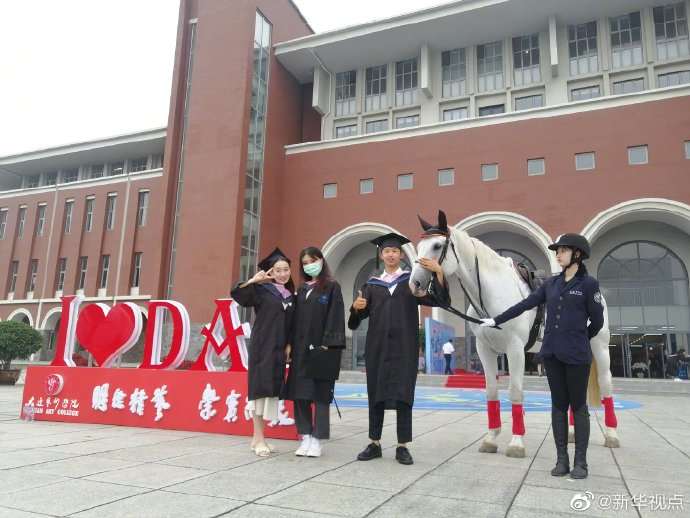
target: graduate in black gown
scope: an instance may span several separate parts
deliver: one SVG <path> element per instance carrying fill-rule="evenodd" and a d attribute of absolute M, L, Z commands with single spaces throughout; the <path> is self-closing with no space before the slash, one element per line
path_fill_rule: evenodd
<path fill-rule="evenodd" d="M 266 442 L 264 436 L 264 421 L 273 421 L 279 418 L 279 398 L 283 384 L 285 368 L 285 350 L 292 325 L 294 310 L 294 284 L 291 277 L 290 262 L 282 251 L 277 248 L 258 264 L 259 271 L 249 280 L 239 284 L 231 291 L 231 297 L 243 307 L 253 307 L 255 314 L 255 320 L 252 328 L 249 351 L 248 390 L 249 409 L 253 416 L 254 430 L 251 448 L 259 456 L 268 456 L 272 449 Z"/>
<path fill-rule="evenodd" d="M 369 318 L 369 326 L 366 339 L 365 359 L 369 410 L 369 436 L 371 443 L 357 456 L 358 460 L 364 461 L 382 457 L 382 450 L 380 444 L 385 409 L 395 409 L 397 413 L 397 439 L 396 460 L 402 464 L 412 464 L 413 460 L 406 444 L 412 441 L 412 412 L 418 365 L 418 334 L 419 328 L 418 305 L 436 306 L 438 301 L 450 304 L 448 292 L 440 265 L 434 260 L 420 259 L 418 264 L 435 274 L 431 288 L 437 297 L 415 297 L 409 289 L 409 272 L 401 269 L 402 246 L 410 241 L 398 234 L 391 233 L 371 241 L 377 246 L 385 266 L 382 275 L 370 278 L 360 291 L 350 311 L 348 327 L 355 330 L 363 319 Z"/>
<path fill-rule="evenodd" d="M 302 436 L 302 441 L 295 454 L 299 456 L 320 457 L 322 452 L 321 440 L 330 438 L 330 404 L 333 399 L 334 385 L 339 373 L 342 351 L 345 347 L 345 310 L 340 286 L 332 277 L 322 253 L 317 247 L 306 247 L 300 254 L 301 271 L 304 282 L 297 292 L 295 313 L 290 343 L 286 352 L 291 359 L 287 385 L 287 398 L 294 401 L 297 430 Z"/>

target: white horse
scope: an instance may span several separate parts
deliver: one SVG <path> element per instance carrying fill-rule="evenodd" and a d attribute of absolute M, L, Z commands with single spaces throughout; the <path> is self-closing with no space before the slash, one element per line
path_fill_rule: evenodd
<path fill-rule="evenodd" d="M 422 226 L 427 233 L 417 245 L 417 257 L 439 260 L 449 284 L 459 279 L 472 305 L 467 314 L 473 318 L 495 316 L 530 295 L 529 287 L 517 272 L 510 258 L 503 257 L 479 240 L 460 230 L 448 228 L 445 214 L 439 210 L 438 224 L 434 227 L 420 218 Z M 497 438 L 501 430 L 497 377 L 497 356 L 507 354 L 510 369 L 509 393 L 512 404 L 512 438 L 506 452 L 508 457 L 524 457 L 523 380 L 525 359 L 524 347 L 528 340 L 529 332 L 536 315 L 535 308 L 502 325 L 500 330 L 469 324 L 477 340 L 477 350 L 485 372 L 489 430 L 479 448 L 480 452 L 494 453 L 498 450 Z M 604 309 L 604 325 L 598 334 L 590 340 L 593 358 L 588 387 L 589 405 L 594 406 L 605 405 L 605 446 L 613 448 L 620 446 L 616 430 L 617 425 L 612 396 L 612 382 L 608 347 L 610 335 L 606 305 L 602 298 Z M 415 264 L 410 277 L 410 287 L 415 296 L 423 296 L 431 280 L 431 272 Z M 475 304 L 483 305 L 488 315 L 479 315 Z"/>

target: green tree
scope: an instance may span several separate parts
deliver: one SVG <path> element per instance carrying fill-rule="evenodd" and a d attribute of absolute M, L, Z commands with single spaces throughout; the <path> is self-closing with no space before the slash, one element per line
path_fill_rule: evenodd
<path fill-rule="evenodd" d="M 9 370 L 12 361 L 16 359 L 24 359 L 36 352 L 41 348 L 43 341 L 41 334 L 30 326 L 21 322 L 9 321 L 0 322 L 0 365 L 3 370 Z"/>

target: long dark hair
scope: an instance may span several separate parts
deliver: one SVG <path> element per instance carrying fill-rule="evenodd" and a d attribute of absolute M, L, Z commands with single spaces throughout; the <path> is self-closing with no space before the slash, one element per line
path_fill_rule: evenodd
<path fill-rule="evenodd" d="M 330 270 L 321 250 L 316 247 L 310 246 L 305 248 L 300 252 L 299 259 L 300 273 L 301 277 L 304 282 L 310 281 L 312 278 L 307 275 L 304 271 L 302 260 L 307 255 L 318 260 L 323 260 L 322 269 L 320 273 L 316 278 L 316 287 L 320 289 L 328 282 L 332 280 L 332 276 Z"/>

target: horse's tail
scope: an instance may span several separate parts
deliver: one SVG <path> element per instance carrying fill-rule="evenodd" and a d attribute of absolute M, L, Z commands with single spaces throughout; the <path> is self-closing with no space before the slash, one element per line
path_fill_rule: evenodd
<path fill-rule="evenodd" d="M 596 360 L 593 356 L 588 382 L 588 402 L 589 406 L 595 407 L 599 407 L 601 404 L 601 398 L 600 387 L 598 379 L 598 369 Z"/>

